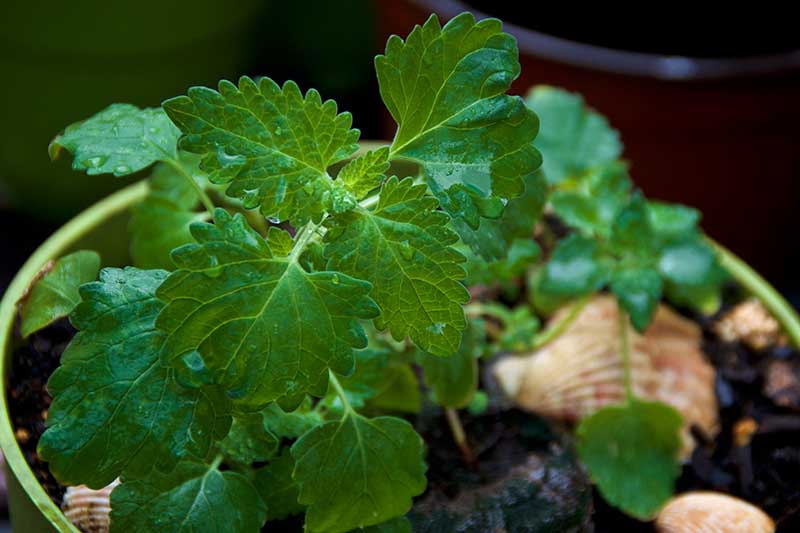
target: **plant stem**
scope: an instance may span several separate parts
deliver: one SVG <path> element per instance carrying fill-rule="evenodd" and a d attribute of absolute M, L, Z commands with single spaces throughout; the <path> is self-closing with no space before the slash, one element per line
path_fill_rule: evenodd
<path fill-rule="evenodd" d="M 720 265 L 745 289 L 761 301 L 765 307 L 779 322 L 790 338 L 794 346 L 800 347 L 800 321 L 795 310 L 767 281 L 742 260 L 730 251 L 707 236 L 706 241 L 715 249 Z"/>
<path fill-rule="evenodd" d="M 618 314 L 620 350 L 623 366 L 623 372 L 626 401 L 630 402 L 634 397 L 632 385 L 632 374 L 630 360 L 630 350 L 628 334 L 628 325 L 629 321 L 628 314 L 622 308 L 618 306 Z"/>
<path fill-rule="evenodd" d="M 476 316 L 486 315 L 495 318 L 503 324 L 507 324 L 511 318 L 511 314 L 508 308 L 500 304 L 490 303 L 472 303 L 465 306 L 464 310 L 467 315 Z"/>
<path fill-rule="evenodd" d="M 590 300 L 591 295 L 586 295 L 574 302 L 563 318 L 535 337 L 532 347 L 534 349 L 538 349 L 550 343 L 564 333 L 580 314 L 580 313 Z"/>
<path fill-rule="evenodd" d="M 211 217 L 213 220 L 215 206 L 203 188 L 199 185 L 191 174 L 180 161 L 172 158 L 165 158 L 164 162 L 168 164 L 180 174 L 185 177 L 193 188 Z"/>
<path fill-rule="evenodd" d="M 209 471 L 215 470 L 219 467 L 223 460 L 224 456 L 222 454 L 218 454 L 220 455 L 217 455 L 212 463 L 209 468 Z"/>
<path fill-rule="evenodd" d="M 344 415 L 346 416 L 354 411 L 353 410 L 340 383 L 333 372 L 329 368 L 329 383 L 333 386 L 343 405 L 344 409 Z"/>
<path fill-rule="evenodd" d="M 312 221 L 310 221 L 302 227 L 297 233 L 294 240 L 294 244 L 292 249 L 288 256 L 289 262 L 297 262 L 305 248 L 316 235 L 316 231 L 321 226 L 322 221 L 318 224 L 316 224 Z"/>
<path fill-rule="evenodd" d="M 446 407 L 445 412 L 448 424 L 450 428 L 455 442 L 462 454 L 464 461 L 468 464 L 472 464 L 475 462 L 475 458 L 467 442 L 466 435 L 460 420 L 457 410 L 451 407 Z"/>

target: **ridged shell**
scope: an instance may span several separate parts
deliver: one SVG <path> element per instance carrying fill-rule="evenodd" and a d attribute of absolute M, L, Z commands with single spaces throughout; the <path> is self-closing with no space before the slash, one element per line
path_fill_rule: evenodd
<path fill-rule="evenodd" d="M 63 500 L 62 509 L 66 517 L 77 527 L 85 533 L 105 533 L 109 532 L 110 516 L 110 498 L 112 490 L 119 484 L 119 480 L 115 480 L 107 486 L 99 490 L 93 490 L 84 485 L 67 488 Z"/>
<path fill-rule="evenodd" d="M 518 406 L 544 415 L 569 421 L 577 421 L 605 406 L 621 403 L 624 399 L 623 367 L 619 343 L 618 308 L 614 297 L 601 295 L 592 300 L 564 333 L 548 345 L 531 355 L 506 357 L 496 364 L 494 373 L 505 392 Z M 714 388 L 715 371 L 705 360 L 700 348 L 701 331 L 697 325 L 662 305 L 657 310 L 652 324 L 642 336 L 629 326 L 628 334 L 634 393 L 640 397 L 666 402 L 681 412 L 685 422 L 682 455 L 687 457 L 694 444 L 689 433 L 690 426 L 696 424 L 710 436 L 717 432 L 717 406 Z M 561 311 L 552 318 L 558 321 L 566 311 Z"/>
<path fill-rule="evenodd" d="M 660 533 L 770 533 L 775 532 L 775 524 L 766 513 L 749 503 L 737 498 L 723 494 L 711 492 L 689 492 L 673 498 L 660 512 L 655 522 L 656 530 Z"/>

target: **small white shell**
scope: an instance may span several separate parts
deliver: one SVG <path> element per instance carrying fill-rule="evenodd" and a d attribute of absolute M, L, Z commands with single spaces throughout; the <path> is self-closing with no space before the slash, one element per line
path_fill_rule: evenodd
<path fill-rule="evenodd" d="M 62 509 L 66 517 L 80 530 L 87 533 L 105 533 L 109 532 L 110 516 L 110 498 L 112 490 L 120 483 L 118 479 L 100 490 L 93 490 L 84 485 L 73 487 L 68 487 L 63 498 Z"/>
<path fill-rule="evenodd" d="M 544 415 L 569 421 L 577 421 L 603 407 L 624 402 L 624 374 L 619 342 L 618 309 L 614 297 L 603 295 L 593 299 L 564 333 L 548 345 L 531 355 L 506 357 L 495 365 L 494 373 L 505 392 L 518 406 Z M 637 396 L 670 404 L 682 414 L 685 422 L 682 454 L 685 458 L 693 449 L 688 427 L 697 424 L 710 436 L 717 432 L 717 406 L 714 388 L 714 370 L 705 360 L 700 349 L 701 332 L 697 325 L 661 305 L 658 309 L 652 324 L 642 336 L 630 326 L 628 332 L 633 389 Z M 557 322 L 563 315 L 563 311 L 556 314 L 552 320 Z"/>
<path fill-rule="evenodd" d="M 661 511 L 655 521 L 656 532 L 664 533 L 774 533 L 775 525 L 771 518 L 761 510 L 746 501 L 724 494 L 712 492 L 688 492 L 673 498 Z"/>

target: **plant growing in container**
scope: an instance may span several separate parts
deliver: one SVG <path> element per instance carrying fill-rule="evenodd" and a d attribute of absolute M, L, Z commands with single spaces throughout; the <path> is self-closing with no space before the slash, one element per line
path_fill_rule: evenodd
<path fill-rule="evenodd" d="M 399 127 L 391 144 L 361 146 L 350 116 L 312 90 L 303 94 L 292 81 L 280 86 L 268 78 L 222 81 L 216 90 L 198 86 L 152 110 L 117 103 L 60 134 L 50 145 L 51 158 L 69 150 L 76 170 L 122 176 L 155 165 L 146 197 L 134 207 L 129 229 L 133 266 L 100 269 L 96 255 L 86 251 L 64 257 L 44 271 L 22 306 L 22 332 L 28 335 L 68 313 L 76 332 L 47 386 L 54 399 L 37 449 L 60 484 L 100 489 L 112 483 L 110 529 L 254 531 L 275 521 L 288 528 L 293 516 L 309 531 L 438 531 L 465 526 L 531 531 L 580 528 L 589 520 L 590 490 L 563 439 L 540 418 L 507 408 L 488 372 L 479 380 L 480 368 L 501 368 L 496 353 L 528 354 L 568 334 L 596 292 L 610 292 L 615 316 L 613 335 L 623 390 L 617 402 L 584 416 L 577 430 L 577 452 L 606 500 L 635 517 L 650 518 L 671 494 L 678 471 L 682 416 L 673 406 L 641 396 L 633 380 L 631 336 L 648 329 L 663 298 L 707 313 L 717 307 L 726 267 L 777 311 L 785 308 L 751 273 L 701 235 L 696 210 L 649 201 L 631 185 L 616 132 L 575 95 L 543 86 L 524 99 L 505 94 L 519 73 L 516 45 L 497 20 L 462 14 L 442 27 L 434 15 L 404 40 L 393 36 L 375 63 L 382 99 Z M 562 468 L 569 498 L 553 503 L 529 470 L 543 467 L 552 473 Z M 564 307 L 545 329 L 539 319 Z M 442 443 L 442 427 L 449 428 L 454 446 Z M 508 376 L 498 371 L 501 388 L 509 392 Z"/>

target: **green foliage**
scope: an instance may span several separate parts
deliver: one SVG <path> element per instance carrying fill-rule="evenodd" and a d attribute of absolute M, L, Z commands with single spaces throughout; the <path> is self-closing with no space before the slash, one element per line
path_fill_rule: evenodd
<path fill-rule="evenodd" d="M 111 532 L 143 531 L 154 532 L 202 532 L 219 533 L 234 531 L 249 532 L 259 532 L 266 518 L 266 507 L 252 483 L 244 475 L 230 471 L 220 472 L 215 464 L 181 463 L 168 476 L 155 471 L 146 478 L 126 481 L 113 490 L 111 498 Z"/>
<path fill-rule="evenodd" d="M 445 226 L 449 219 L 446 214 L 436 210 L 437 200 L 427 195 L 425 185 L 414 185 L 410 178 L 400 181 L 393 177 L 384 184 L 377 208 L 373 212 L 360 208 L 338 217 L 333 228 L 326 237 L 326 253 L 329 268 L 370 282 L 374 288 L 370 294 L 382 309 L 375 321 L 379 330 L 389 328 L 396 340 L 408 336 L 421 348 L 437 355 L 451 355 L 458 347 L 462 331 L 466 325 L 461 305 L 469 299 L 468 291 L 457 281 L 465 276 L 459 264 L 465 259 L 451 247 L 459 237 Z"/>
<path fill-rule="evenodd" d="M 418 381 L 416 375 L 410 365 L 404 362 L 390 361 L 385 373 L 383 381 L 377 389 L 375 393 L 366 403 L 366 407 L 384 411 L 410 413 L 416 413 L 420 411 L 422 400 Z"/>
<path fill-rule="evenodd" d="M 277 404 L 271 403 L 261 411 L 264 421 L 264 425 L 268 432 L 280 438 L 296 439 L 307 431 L 322 422 L 322 418 L 318 412 L 312 408 L 310 399 L 306 398 L 295 410 L 288 412 L 283 411 Z"/>
<path fill-rule="evenodd" d="M 96 252 L 83 250 L 62 257 L 46 268 L 44 274 L 29 287 L 29 292 L 22 302 L 20 310 L 21 318 L 21 335 L 25 337 L 47 326 L 58 319 L 68 315 L 80 303 L 79 286 L 96 279 L 100 266 L 100 257 Z"/>
<path fill-rule="evenodd" d="M 350 411 L 341 420 L 324 423 L 303 436 L 292 447 L 291 452 L 296 462 L 293 477 L 300 486 L 299 503 L 308 506 L 306 513 L 306 526 L 310 531 L 329 532 L 344 532 L 359 527 L 374 525 L 405 514 L 411 507 L 411 499 L 424 491 L 426 484 L 422 441 L 410 424 L 398 418 L 384 417 L 369 419 Z"/>
<path fill-rule="evenodd" d="M 219 443 L 220 451 L 231 461 L 247 465 L 257 462 L 265 462 L 278 452 L 279 440 L 267 427 L 262 413 L 243 413 L 234 417 L 228 435 Z"/>
<path fill-rule="evenodd" d="M 175 168 L 164 164 L 159 164 L 155 169 L 149 181 L 149 191 L 144 200 L 133 208 L 129 228 L 131 256 L 136 267 L 143 268 L 158 268 L 171 270 L 175 267 L 170 257 L 172 250 L 193 241 L 189 228 L 192 222 L 198 221 L 204 215 L 194 212 L 200 200 L 195 190 Z"/>
<path fill-rule="evenodd" d="M 488 19 L 477 22 L 470 13 L 462 13 L 442 27 L 434 14 L 423 26 L 417 26 L 404 41 L 395 35 L 389 38 L 384 55 L 376 57 L 375 63 L 382 99 L 399 126 L 390 150 L 392 155 L 414 160 L 421 164 L 431 189 L 440 200 L 444 209 L 474 231 L 480 223 L 480 216 L 497 217 L 503 209 L 500 200 L 520 196 L 524 189 L 524 177 L 540 167 L 541 157 L 531 143 L 538 132 L 538 120 L 519 97 L 504 95 L 520 71 L 516 43 L 513 37 L 502 32 L 500 20 Z"/>
<path fill-rule="evenodd" d="M 519 306 L 506 314 L 503 321 L 503 332 L 497 344 L 497 349 L 504 351 L 517 352 L 523 352 L 534 348 L 533 344 L 541 327 L 541 323 L 537 316 L 531 313 L 531 310 L 526 306 Z"/>
<path fill-rule="evenodd" d="M 337 183 L 341 182 L 346 189 L 352 192 L 356 199 L 361 200 L 369 193 L 379 187 L 385 178 L 384 173 L 389 169 L 389 147 L 384 147 L 368 152 L 362 156 L 354 159 L 344 166 L 337 176 Z"/>
<path fill-rule="evenodd" d="M 54 399 L 48 413 L 47 430 L 39 442 L 38 452 L 49 464 L 51 472 L 65 485 L 86 484 L 94 488 L 101 488 L 120 475 L 140 478 L 154 467 L 167 471 L 182 458 L 190 456 L 206 457 L 215 441 L 225 437 L 230 425 L 229 406 L 224 396 L 214 386 L 188 390 L 177 383 L 174 371 L 161 365 L 158 358 L 165 336 L 154 327 L 155 317 L 164 305 L 154 297 L 155 290 L 168 273 L 156 270 L 139 270 L 131 267 L 124 269 L 103 269 L 99 281 L 87 284 L 80 288 L 82 300 L 70 318 L 79 331 L 62 356 L 61 365 L 49 379 L 48 388 Z"/>
<path fill-rule="evenodd" d="M 632 400 L 627 405 L 607 407 L 584 419 L 577 429 L 579 455 L 604 498 L 610 503 L 631 515 L 644 520 L 650 519 L 672 494 L 675 481 L 680 472 L 677 456 L 680 446 L 679 430 L 682 423 L 681 415 L 671 407 L 661 403 Z"/>
<path fill-rule="evenodd" d="M 478 383 L 478 364 L 477 359 L 483 354 L 485 339 L 485 334 L 481 322 L 472 321 L 465 333 L 460 347 L 456 354 L 445 358 L 422 352 L 418 353 L 417 360 L 424 370 L 425 378 L 433 393 L 436 402 L 444 407 L 463 408 L 469 404 L 477 389 Z"/>
<path fill-rule="evenodd" d="M 600 244 L 596 241 L 579 235 L 573 234 L 558 243 L 550 259 L 544 268 L 539 288 L 544 292 L 560 297 L 578 297 L 598 290 L 607 282 L 609 274 L 608 266 L 603 260 Z"/>
<path fill-rule="evenodd" d="M 65 131 L 51 142 L 49 148 L 50 157 L 54 160 L 60 155 L 62 148 L 70 151 L 73 155 L 72 169 L 84 171 L 90 175 L 112 173 L 116 176 L 123 176 L 142 170 L 157 161 L 177 158 L 176 145 L 180 132 L 170 121 L 162 109 L 156 108 L 140 109 L 130 104 L 113 104 L 87 120 L 68 126 Z"/>
<path fill-rule="evenodd" d="M 278 520 L 301 513 L 305 510 L 305 506 L 298 503 L 299 487 L 292 477 L 295 462 L 288 448 L 278 456 L 272 459 L 269 464 L 255 471 L 254 483 L 262 499 L 268 506 L 267 521 Z"/>
<path fill-rule="evenodd" d="M 331 208 L 333 183 L 327 171 L 330 166 L 350 156 L 356 150 L 359 131 L 351 128 L 352 118 L 349 113 L 338 114 L 336 104 L 331 99 L 323 102 L 317 90 L 309 90 L 304 97 L 295 82 L 286 82 L 282 88 L 265 76 L 257 81 L 242 76 L 237 86 L 227 81 L 220 81 L 217 91 L 203 87 L 192 87 L 187 95 L 169 99 L 163 105 L 165 111 L 184 134 L 180 142 L 181 149 L 204 156 L 200 167 L 207 172 L 214 183 L 228 183 L 227 194 L 241 200 L 246 208 L 259 207 L 263 214 L 300 225 L 311 219 L 319 220 L 324 212 Z"/>
<path fill-rule="evenodd" d="M 568 299 L 595 291 L 607 285 L 629 315 L 636 329 L 643 331 L 651 321 L 658 303 L 664 294 L 676 304 L 689 306 L 704 312 L 714 312 L 719 302 L 719 287 L 725 278 L 713 251 L 702 239 L 698 226 L 700 217 L 697 211 L 684 206 L 646 201 L 640 192 L 633 191 L 626 164 L 612 159 L 619 155 L 619 146 L 612 150 L 617 135 L 598 114 L 584 107 L 580 97 L 550 87 L 533 90 L 528 103 L 553 120 L 561 117 L 563 124 L 575 123 L 565 129 L 573 133 L 575 146 L 596 146 L 598 151 L 577 149 L 573 152 L 563 152 L 572 144 L 563 144 L 568 136 L 565 132 L 550 139 L 540 137 L 538 141 L 547 161 L 557 161 L 558 170 L 551 170 L 555 187 L 551 200 L 554 212 L 576 233 L 557 244 L 551 258 L 537 280 L 535 300 L 559 304 Z"/>
<path fill-rule="evenodd" d="M 544 156 L 543 170 L 550 183 L 559 183 L 565 180 L 577 178 L 584 172 L 593 168 L 616 160 L 623 151 L 618 132 L 610 127 L 605 117 L 586 107 L 582 99 L 579 95 L 548 86 L 536 86 L 527 95 L 527 104 L 536 112 L 542 125 L 542 131 L 535 141 L 536 147 L 540 149 Z"/>
<path fill-rule="evenodd" d="M 609 288 L 639 331 L 647 327 L 662 297 L 708 312 L 718 304 L 723 273 L 699 228 L 699 212 L 685 207 L 647 201 L 632 185 L 616 131 L 575 94 L 539 86 L 525 100 L 505 94 L 520 71 L 516 42 L 496 20 L 461 14 L 442 27 L 435 15 L 403 39 L 393 36 L 375 63 L 381 96 L 398 127 L 391 145 L 362 150 L 350 115 L 312 89 L 303 94 L 291 80 L 280 86 L 268 78 L 221 81 L 216 90 L 199 86 L 153 110 L 117 104 L 68 129 L 50 145 L 53 158 L 64 148 L 74 153 L 73 167 L 91 173 L 129 174 L 156 163 L 146 198 L 134 208 L 130 226 L 131 254 L 137 268 L 103 270 L 96 283 L 97 257 L 87 252 L 63 258 L 35 287 L 22 310 L 25 334 L 68 312 L 78 331 L 48 385 L 54 399 L 38 450 L 60 482 L 100 487 L 120 476 L 125 481 L 112 495 L 112 528 L 149 531 L 258 531 L 264 522 L 305 512 L 306 531 L 411 531 L 405 515 L 426 484 L 422 442 L 409 423 L 386 413 L 416 414 L 422 407 L 419 367 L 436 403 L 482 415 L 490 399 L 478 389 L 478 358 L 502 351 L 529 351 L 563 331 L 555 326 L 540 334 L 540 319 L 521 299 L 547 314 L 570 300 Z M 627 405 L 603 409 L 578 428 L 580 453 L 605 498 L 637 517 L 649 516 L 668 495 L 674 480 L 679 416 L 667 407 L 630 398 Z M 559 224 L 536 226 L 547 209 L 569 228 L 565 237 Z M 471 297 L 465 286 L 475 286 L 468 322 L 463 307 Z"/>
<path fill-rule="evenodd" d="M 190 227 L 196 242 L 175 250 L 173 258 L 178 268 L 158 289 L 158 295 L 166 304 L 157 321 L 158 328 L 167 333 L 161 357 L 172 365 L 187 364 L 187 358 L 199 353 L 203 371 L 209 372 L 211 380 L 225 388 L 231 398 L 245 405 L 262 406 L 274 399 L 287 408 L 297 407 L 307 393 L 320 397 L 326 392 L 328 369 L 347 375 L 353 368 L 353 348 L 366 347 L 366 338 L 358 320 L 376 317 L 377 307 L 367 295 L 371 288 L 370 283 L 335 272 L 305 272 L 291 256 L 275 256 L 266 240 L 248 226 L 241 214 L 231 216 L 219 208 L 215 215 L 215 224 L 196 223 Z"/>

